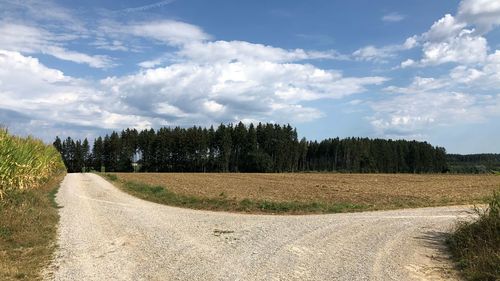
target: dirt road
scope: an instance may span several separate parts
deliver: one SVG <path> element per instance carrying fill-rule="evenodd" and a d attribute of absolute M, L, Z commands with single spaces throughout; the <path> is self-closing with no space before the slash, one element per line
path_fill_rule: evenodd
<path fill-rule="evenodd" d="M 56 259 L 47 274 L 47 279 L 64 280 L 457 280 L 447 261 L 442 247 L 443 233 L 449 230 L 458 217 L 467 216 L 467 208 L 451 207 L 343 214 L 297 216 L 247 215 L 190 210 L 170 207 L 147 202 L 123 193 L 97 175 L 91 174 L 68 174 L 57 196 L 57 201 L 62 207 L 58 241 L 59 247 Z"/>

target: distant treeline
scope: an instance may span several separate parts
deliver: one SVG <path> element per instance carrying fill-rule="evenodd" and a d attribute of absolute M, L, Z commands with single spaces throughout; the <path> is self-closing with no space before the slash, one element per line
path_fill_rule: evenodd
<path fill-rule="evenodd" d="M 246 125 L 241 123 L 234 125 L 226 125 L 222 124 L 215 129 L 198 127 L 184 128 L 177 127 L 173 128 L 165 127 L 158 130 L 149 129 L 140 131 L 129 129 L 96 138 L 91 149 L 88 140 L 74 140 L 69 137 L 63 141 L 57 136 L 53 145 L 60 151 L 69 172 L 79 172 L 83 170 L 91 170 L 111 172 L 129 172 L 135 170 L 146 172 L 279 172 L 318 171 L 402 173 L 438 173 L 447 171 L 446 153 L 444 148 L 433 146 L 425 142 L 360 138 L 328 139 L 321 141 L 308 141 L 304 138 L 298 140 L 297 131 L 289 125 L 266 124 Z"/>
<path fill-rule="evenodd" d="M 471 154 L 467 155 L 453 154 L 447 154 L 447 160 L 449 167 L 450 172 L 455 173 L 488 173 L 492 171 L 500 171 L 500 154 Z"/>

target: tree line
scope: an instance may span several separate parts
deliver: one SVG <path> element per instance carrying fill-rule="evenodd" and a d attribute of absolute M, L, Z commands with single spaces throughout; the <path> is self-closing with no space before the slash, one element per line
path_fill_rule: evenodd
<path fill-rule="evenodd" d="M 481 173 L 500 172 L 500 154 L 471 154 L 467 155 L 453 154 L 447 154 L 447 160 L 449 167 L 450 172 L 455 173 Z"/>
<path fill-rule="evenodd" d="M 69 172 L 77 172 L 93 170 L 111 172 L 130 172 L 135 170 L 143 172 L 282 172 L 319 171 L 401 173 L 438 173 L 447 171 L 446 152 L 444 148 L 432 146 L 426 142 L 361 138 L 331 138 L 320 141 L 309 141 L 304 138 L 298 139 L 297 130 L 289 125 L 282 125 L 267 123 L 245 125 L 241 122 L 237 124 L 221 124 L 217 127 L 204 128 L 196 126 L 190 128 L 164 127 L 157 130 L 147 129 L 139 131 L 135 129 L 127 129 L 96 138 L 91 148 L 88 140 L 74 140 L 70 137 L 62 140 L 57 136 L 53 144 L 60 152 Z"/>

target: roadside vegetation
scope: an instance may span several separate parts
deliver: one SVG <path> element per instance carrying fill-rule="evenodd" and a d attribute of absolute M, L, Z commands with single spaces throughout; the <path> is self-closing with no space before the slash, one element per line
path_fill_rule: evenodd
<path fill-rule="evenodd" d="M 471 222 L 460 222 L 455 231 L 448 239 L 448 244 L 464 275 L 468 280 L 481 281 L 495 281 L 500 280 L 500 192 L 495 192 L 488 205 L 487 210 L 475 209 L 475 211 L 478 215 L 478 220 Z"/>
<path fill-rule="evenodd" d="M 57 188 L 65 173 L 65 168 L 60 155 L 54 147 L 32 138 L 22 138 L 9 135 L 5 129 L 0 129 L 0 271 L 0 280 L 40 280 L 42 270 L 49 262 L 55 248 L 56 228 L 58 221 L 58 213 L 54 198 Z"/>
<path fill-rule="evenodd" d="M 41 141 L 31 137 L 23 138 L 10 135 L 6 129 L 0 128 L 0 198 L 5 197 L 8 192 L 12 190 L 36 189 L 44 184 L 51 178 L 54 173 L 57 173 L 65 169 L 61 156 L 53 146 L 45 144 Z"/>
<path fill-rule="evenodd" d="M 485 203 L 488 196 L 500 183 L 500 177 L 493 175 L 434 175 L 384 174 L 343 174 L 321 173 L 283 173 L 279 174 L 231 173 L 113 173 L 104 175 L 125 191 L 143 199 L 159 203 L 190 208 L 255 213 L 280 213 L 284 214 L 329 213 L 423 207 L 479 203 Z"/>

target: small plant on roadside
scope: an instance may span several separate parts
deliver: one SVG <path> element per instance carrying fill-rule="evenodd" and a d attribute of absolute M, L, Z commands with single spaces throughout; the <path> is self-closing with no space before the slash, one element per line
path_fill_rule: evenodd
<path fill-rule="evenodd" d="M 114 174 L 104 173 L 106 174 L 103 174 L 105 177 L 111 181 L 117 181 L 118 179 L 116 175 Z"/>
<path fill-rule="evenodd" d="M 472 222 L 460 222 L 455 231 L 448 239 L 448 244 L 464 275 L 469 280 L 489 280 L 493 281 L 500 280 L 500 192 L 495 192 L 489 203 L 487 208 L 483 210 L 475 208 L 478 219 Z"/>

